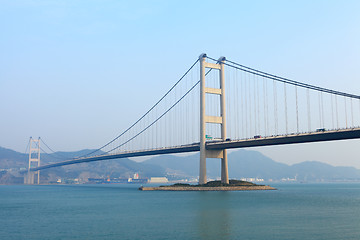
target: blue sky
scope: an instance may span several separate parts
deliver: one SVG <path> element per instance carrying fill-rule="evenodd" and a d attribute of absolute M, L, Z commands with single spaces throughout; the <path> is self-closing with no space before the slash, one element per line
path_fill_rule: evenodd
<path fill-rule="evenodd" d="M 222 56 L 248 66 L 308 83 L 360 95 L 360 1 L 354 1 L 189 1 L 40 1 L 0 0 L 0 51 L 0 120 L 0 146 L 20 151 L 25 150 L 29 136 L 41 137 L 56 150 L 70 151 L 86 148 L 95 148 L 111 139 L 128 126 L 141 115 L 165 93 L 203 51 L 215 58 Z M 319 160 L 335 165 L 346 165 L 360 167 L 360 162 L 356 157 L 360 142 L 356 140 L 336 143 L 322 143 L 257 149 L 275 159 L 289 164 L 307 160 Z"/>

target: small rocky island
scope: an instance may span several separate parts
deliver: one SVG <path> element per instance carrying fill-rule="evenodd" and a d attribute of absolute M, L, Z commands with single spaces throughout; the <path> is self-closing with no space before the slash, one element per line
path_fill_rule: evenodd
<path fill-rule="evenodd" d="M 265 185 L 258 185 L 250 182 L 237 180 L 230 180 L 228 184 L 224 184 L 219 181 L 211 181 L 205 184 L 191 185 L 190 184 L 178 183 L 172 185 L 168 185 L 156 187 L 140 187 L 139 190 L 146 191 L 239 191 L 262 190 L 276 190 L 275 188 Z"/>

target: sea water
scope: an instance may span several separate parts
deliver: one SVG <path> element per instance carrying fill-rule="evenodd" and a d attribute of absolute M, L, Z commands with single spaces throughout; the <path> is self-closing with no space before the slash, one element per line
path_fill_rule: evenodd
<path fill-rule="evenodd" d="M 138 185 L 66 185 L 0 186 L 0 240 L 19 239 L 35 240 L 50 239 L 195 239 L 295 239 L 353 239 L 360 240 L 360 183 L 323 183 L 321 184 L 270 184 L 278 189 L 274 191 L 197 192 L 138 191 Z"/>

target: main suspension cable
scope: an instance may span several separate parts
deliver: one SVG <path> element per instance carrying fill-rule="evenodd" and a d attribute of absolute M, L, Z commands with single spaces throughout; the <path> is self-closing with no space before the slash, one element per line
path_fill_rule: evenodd
<path fill-rule="evenodd" d="M 115 150 L 126 144 L 137 137 L 138 136 L 142 133 L 146 131 L 148 129 L 153 125 L 165 115 L 172 109 L 183 99 L 201 82 L 199 81 L 193 85 L 181 98 L 177 101 L 167 110 L 150 124 L 145 128 L 141 131 L 126 141 L 120 145 L 106 152 L 106 153 L 110 153 L 110 152 Z"/>
<path fill-rule="evenodd" d="M 40 141 L 54 154 L 60 156 L 58 157 L 54 157 L 56 158 L 61 159 L 65 159 L 69 158 L 65 156 L 57 152 L 56 152 L 49 147 L 42 138 L 39 137 Z M 48 154 L 48 153 L 44 151 L 44 152 Z"/>
<path fill-rule="evenodd" d="M 138 123 L 154 109 L 170 92 L 179 84 L 182 80 L 191 70 L 198 62 L 199 60 L 198 58 L 192 65 L 182 76 L 163 96 L 143 115 L 134 123 L 128 128 L 112 140 L 101 147 L 91 152 L 79 157 L 84 157 L 92 154 L 99 151 L 104 148 L 118 139 L 126 133 L 131 129 Z"/>
<path fill-rule="evenodd" d="M 200 80 L 198 80 L 183 96 L 179 99 L 169 108 L 162 114 L 150 124 L 142 130 L 132 137 L 123 143 L 115 147 L 110 150 L 105 152 L 105 153 L 109 153 L 123 146 L 134 139 L 138 136 L 144 132 L 157 122 L 172 109 L 183 99 L 200 83 Z M 209 69 L 205 74 L 206 77 L 212 70 L 213 69 Z"/>
<path fill-rule="evenodd" d="M 322 92 L 331 93 L 337 95 L 353 98 L 358 99 L 360 99 L 359 95 L 350 94 L 343 92 L 337 91 L 308 84 L 303 83 L 286 78 L 271 74 L 251 68 L 226 59 L 225 65 L 235 68 L 242 71 L 261 76 L 277 81 L 283 82 L 297 86 L 307 88 L 318 91 Z M 212 60 L 216 61 L 215 59 L 208 57 L 206 57 Z"/>
<path fill-rule="evenodd" d="M 26 149 L 24 153 L 27 154 L 28 149 L 30 144 L 30 142 L 31 136 L 30 138 L 27 145 Z"/>

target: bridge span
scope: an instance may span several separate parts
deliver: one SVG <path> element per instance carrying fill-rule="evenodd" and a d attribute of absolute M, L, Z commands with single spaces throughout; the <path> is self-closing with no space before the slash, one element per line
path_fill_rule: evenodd
<path fill-rule="evenodd" d="M 350 129 L 330 130 L 330 131 L 293 134 L 274 136 L 251 138 L 253 139 L 247 139 L 222 141 L 210 141 L 206 142 L 206 150 L 219 150 L 239 148 L 245 148 L 266 146 L 296 144 L 342 140 L 360 139 L 360 128 L 352 128 Z M 200 151 L 200 144 L 198 143 L 191 144 L 173 147 L 146 150 L 122 152 L 123 153 L 101 155 L 89 157 L 78 158 L 40 166 L 41 167 L 30 168 L 30 171 L 36 171 L 56 167 L 81 163 L 99 161 L 125 158 L 157 155 L 181 153 L 197 152 Z"/>
<path fill-rule="evenodd" d="M 114 138 L 88 154 L 77 158 L 69 159 L 54 151 L 42 141 L 45 147 L 63 160 L 45 165 L 40 165 L 40 150 L 46 153 L 40 146 L 40 139 L 36 142 L 30 138 L 29 165 L 26 183 L 33 184 L 36 175 L 39 184 L 40 170 L 73 164 L 114 159 L 179 153 L 200 152 L 199 183 L 203 184 L 207 182 L 206 171 L 206 158 L 221 158 L 221 182 L 225 184 L 229 183 L 227 154 L 227 149 L 245 148 L 265 146 L 293 144 L 352 139 L 360 138 L 360 96 L 313 85 L 293 80 L 248 67 L 222 57 L 215 59 L 208 56 L 204 53 L 200 56 L 163 96 L 144 114 Z"/>

